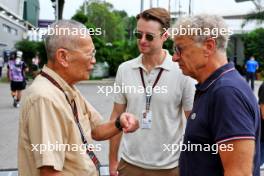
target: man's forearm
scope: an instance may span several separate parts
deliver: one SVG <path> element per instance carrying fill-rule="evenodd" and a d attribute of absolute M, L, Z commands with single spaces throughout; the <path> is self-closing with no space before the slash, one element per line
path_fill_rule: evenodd
<path fill-rule="evenodd" d="M 264 104 L 260 104 L 260 108 L 262 117 L 263 120 L 264 118 Z"/>
<path fill-rule="evenodd" d="M 115 121 L 112 120 L 112 121 L 106 123 L 98 126 L 94 129 L 92 131 L 92 138 L 97 141 L 110 139 L 112 137 L 120 133 L 121 132 L 115 125 Z"/>
<path fill-rule="evenodd" d="M 123 133 L 120 133 L 120 134 L 113 136 L 110 140 L 109 158 L 110 163 L 113 162 L 117 162 L 118 160 L 118 154 L 120 143 L 122 136 Z"/>

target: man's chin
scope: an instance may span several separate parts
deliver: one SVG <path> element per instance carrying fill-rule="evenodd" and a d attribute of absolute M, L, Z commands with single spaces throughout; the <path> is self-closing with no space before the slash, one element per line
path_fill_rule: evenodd
<path fill-rule="evenodd" d="M 139 48 L 140 53 L 145 54 L 149 53 L 149 49 L 147 48 Z"/>
<path fill-rule="evenodd" d="M 189 72 L 185 69 L 181 68 L 183 74 L 187 76 L 190 76 L 191 75 L 190 72 Z"/>

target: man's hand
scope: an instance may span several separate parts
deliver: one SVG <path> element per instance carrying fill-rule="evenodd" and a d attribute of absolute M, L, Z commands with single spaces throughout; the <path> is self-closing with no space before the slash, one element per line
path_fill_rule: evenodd
<path fill-rule="evenodd" d="M 133 114 L 129 113 L 123 113 L 122 115 L 121 113 L 120 120 L 121 125 L 123 129 L 123 131 L 124 133 L 128 133 L 136 131 L 139 127 L 139 123 L 135 116 Z"/>
<path fill-rule="evenodd" d="M 118 160 L 117 162 L 111 162 L 109 166 L 109 168 L 110 176 L 118 176 L 118 172 L 117 169 L 119 164 Z"/>

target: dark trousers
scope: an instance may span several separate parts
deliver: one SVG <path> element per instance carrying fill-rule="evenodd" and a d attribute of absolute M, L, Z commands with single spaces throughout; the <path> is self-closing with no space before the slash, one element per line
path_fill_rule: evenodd
<path fill-rule="evenodd" d="M 0 67 L 0 79 L 2 76 L 2 67 Z"/>
<path fill-rule="evenodd" d="M 260 165 L 264 164 L 264 141 L 261 141 L 260 144 L 260 150 L 261 158 Z"/>
<path fill-rule="evenodd" d="M 246 79 L 248 83 L 250 80 L 251 84 L 251 89 L 254 90 L 254 86 L 255 74 L 254 72 L 247 72 Z"/>

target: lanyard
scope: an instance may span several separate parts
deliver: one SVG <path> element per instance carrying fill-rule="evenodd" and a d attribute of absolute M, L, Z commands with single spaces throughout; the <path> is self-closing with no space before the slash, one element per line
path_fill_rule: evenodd
<path fill-rule="evenodd" d="M 78 112 L 76 104 L 76 103 L 73 99 L 73 108 L 70 101 L 62 88 L 51 76 L 46 73 L 42 71 L 41 70 L 40 74 L 47 79 L 55 86 L 64 93 L 65 96 L 67 101 L 71 108 L 76 121 L 78 127 L 81 135 L 82 141 L 87 147 L 87 153 L 94 164 L 99 171 L 100 165 L 100 163 L 98 159 L 92 150 L 88 147 L 88 143 L 84 135 L 84 134 L 83 130 L 79 121 Z"/>
<path fill-rule="evenodd" d="M 142 84 L 145 90 L 146 96 L 146 111 L 148 112 L 150 108 L 151 98 L 152 96 L 152 91 L 151 92 L 151 93 L 147 92 L 145 83 L 143 74 L 143 70 L 140 66 L 140 72 Z M 159 80 L 164 69 L 162 68 L 160 68 L 160 70 L 154 83 L 152 86 L 152 89 L 153 91 L 154 86 L 155 87 Z"/>

